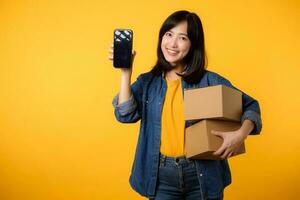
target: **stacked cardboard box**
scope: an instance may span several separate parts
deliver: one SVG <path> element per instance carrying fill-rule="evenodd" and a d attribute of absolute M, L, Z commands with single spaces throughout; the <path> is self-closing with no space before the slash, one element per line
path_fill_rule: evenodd
<path fill-rule="evenodd" d="M 192 89 L 188 89 L 184 91 L 185 120 L 200 120 L 199 122 L 187 128 L 185 132 L 185 147 L 186 157 L 196 159 L 222 159 L 218 156 L 214 156 L 213 153 L 223 144 L 223 139 L 212 134 L 211 130 L 223 131 L 225 132 L 237 130 L 241 127 L 240 119 L 242 112 L 242 94 L 241 92 L 223 85 L 218 85 L 202 88 Z M 243 143 L 236 155 L 240 154 L 245 152 L 245 147 Z"/>

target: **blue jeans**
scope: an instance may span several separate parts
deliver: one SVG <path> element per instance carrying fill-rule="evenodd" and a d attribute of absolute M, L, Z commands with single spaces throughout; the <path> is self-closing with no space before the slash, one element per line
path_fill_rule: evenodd
<path fill-rule="evenodd" d="M 183 156 L 181 157 L 168 157 L 161 154 L 160 159 L 158 179 L 155 198 L 151 198 L 150 200 L 212 200 L 212 199 L 206 199 L 200 187 L 200 186 L 194 161 L 187 158 Z M 215 200 L 222 200 L 223 196 L 219 197 L 221 198 L 213 199 Z"/>

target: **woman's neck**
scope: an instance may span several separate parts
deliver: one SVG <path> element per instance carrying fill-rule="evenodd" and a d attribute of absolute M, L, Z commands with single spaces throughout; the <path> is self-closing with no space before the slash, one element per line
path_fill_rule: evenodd
<path fill-rule="evenodd" d="M 180 78 L 180 76 L 176 74 L 179 73 L 179 74 L 182 73 L 183 69 L 183 68 L 182 66 L 178 66 L 176 67 L 175 67 L 171 70 L 166 73 L 166 77 L 170 80 L 175 80 L 179 78 Z"/>

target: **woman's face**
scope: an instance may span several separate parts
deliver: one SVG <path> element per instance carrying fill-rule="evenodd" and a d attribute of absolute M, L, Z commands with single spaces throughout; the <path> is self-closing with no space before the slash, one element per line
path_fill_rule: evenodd
<path fill-rule="evenodd" d="M 173 66 L 183 65 L 183 58 L 187 55 L 191 46 L 191 43 L 187 35 L 187 22 L 183 21 L 165 33 L 162 39 L 161 45 L 161 49 L 166 60 L 167 61 Z"/>

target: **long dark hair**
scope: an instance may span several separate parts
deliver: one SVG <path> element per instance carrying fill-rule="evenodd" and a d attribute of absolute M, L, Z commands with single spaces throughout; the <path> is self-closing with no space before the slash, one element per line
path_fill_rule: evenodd
<path fill-rule="evenodd" d="M 206 58 L 204 40 L 204 34 L 203 30 L 202 23 L 198 15 L 188 11 L 182 10 L 176 12 L 172 14 L 165 20 L 160 29 L 159 36 L 157 51 L 157 55 L 158 59 L 155 65 L 151 71 L 154 75 L 158 76 L 164 73 L 169 71 L 173 68 L 167 60 L 164 57 L 163 53 L 161 49 L 161 45 L 162 39 L 165 33 L 177 25 L 181 22 L 186 21 L 187 23 L 187 31 L 188 37 L 191 42 L 191 46 L 189 51 L 183 60 L 183 61 L 186 66 L 182 74 L 178 74 L 187 82 L 192 83 L 198 82 L 201 78 L 205 72 L 206 62 Z"/>

